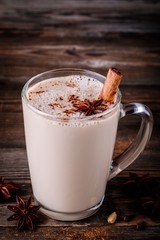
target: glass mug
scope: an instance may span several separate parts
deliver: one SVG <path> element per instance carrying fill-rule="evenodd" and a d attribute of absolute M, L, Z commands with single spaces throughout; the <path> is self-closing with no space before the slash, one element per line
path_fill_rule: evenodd
<path fill-rule="evenodd" d="M 101 113 L 81 118 L 73 119 L 71 124 L 61 119 L 55 118 L 54 116 L 41 111 L 34 107 L 28 100 L 27 93 L 29 89 L 37 83 L 48 79 L 73 75 L 84 75 L 95 79 L 103 83 L 106 77 L 97 73 L 86 70 L 78 69 L 58 69 L 42 73 L 30 79 L 25 85 L 22 91 L 22 98 L 26 143 L 28 160 L 34 198 L 37 203 L 41 205 L 41 212 L 54 219 L 67 221 L 78 220 L 88 217 L 95 213 L 100 207 L 104 199 L 105 191 L 107 182 L 131 164 L 139 155 L 143 150 L 151 135 L 153 122 L 152 114 L 148 107 L 140 103 L 136 103 L 122 104 L 120 90 L 118 90 L 116 102 L 112 107 Z M 118 123 L 120 119 L 128 115 L 139 115 L 141 118 L 141 126 L 136 138 L 130 146 L 122 154 L 112 161 L 113 152 L 115 144 Z"/>

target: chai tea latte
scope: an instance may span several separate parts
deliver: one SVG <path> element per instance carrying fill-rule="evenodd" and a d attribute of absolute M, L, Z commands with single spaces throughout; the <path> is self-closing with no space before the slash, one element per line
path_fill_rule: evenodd
<path fill-rule="evenodd" d="M 23 88 L 22 95 L 24 122 L 27 152 L 33 192 L 35 199 L 41 207 L 40 210 L 46 215 L 54 219 L 68 221 L 79 220 L 90 216 L 96 212 L 100 207 L 104 198 L 107 182 L 113 178 L 132 163 L 139 155 L 143 150 L 150 137 L 152 131 L 153 121 L 152 114 L 148 107 L 140 103 L 135 103 L 121 104 L 121 94 L 118 88 L 122 78 L 122 74 L 120 70 L 114 67 L 109 69 L 106 77 L 94 72 L 83 69 L 60 69 L 48 71 L 35 76 L 28 81 Z M 126 150 L 112 161 L 112 159 L 119 119 L 126 117 L 128 115 L 138 115 L 141 119 L 140 129 L 135 139 Z"/>
<path fill-rule="evenodd" d="M 99 111 L 91 120 L 92 116 L 86 117 L 84 112 L 79 111 L 74 107 L 77 102 L 82 101 L 86 99 L 90 101 L 97 99 L 102 88 L 103 84 L 95 79 L 87 76 L 72 75 L 67 77 L 52 78 L 42 81 L 29 88 L 27 94 L 29 103 L 34 107 L 36 111 L 32 111 L 27 105 L 23 104 L 28 158 L 34 196 L 37 200 L 44 208 L 55 212 L 66 213 L 75 213 L 84 211 L 93 207 L 100 203 L 103 198 L 109 173 L 116 136 L 119 113 L 119 103 L 108 115 L 97 116 L 103 112 Z M 112 107 L 108 103 L 106 109 Z"/>

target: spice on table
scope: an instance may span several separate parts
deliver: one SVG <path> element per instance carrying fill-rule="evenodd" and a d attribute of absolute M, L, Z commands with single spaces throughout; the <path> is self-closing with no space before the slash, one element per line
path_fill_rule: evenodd
<path fill-rule="evenodd" d="M 11 197 L 13 192 L 17 192 L 18 190 L 18 188 L 13 185 L 13 184 L 5 182 L 4 177 L 1 177 L 0 182 L 0 192 L 4 199 L 7 199 Z"/>
<path fill-rule="evenodd" d="M 146 212 L 153 215 L 158 216 L 160 216 L 160 196 L 155 194 L 155 195 L 147 197 L 141 199 L 141 205 Z"/>
<path fill-rule="evenodd" d="M 139 221 L 141 222 L 137 222 L 136 227 L 137 230 L 144 230 L 146 227 L 146 222 L 144 221 Z"/>
<path fill-rule="evenodd" d="M 107 222 L 108 220 L 108 223 L 112 224 L 116 222 L 117 218 L 117 214 L 118 213 L 115 212 L 111 213 L 108 217 Z"/>
<path fill-rule="evenodd" d="M 32 206 L 32 199 L 33 198 L 29 197 L 28 201 L 24 201 L 22 198 L 17 195 L 16 199 L 17 203 L 17 205 L 13 206 L 7 206 L 7 208 L 11 211 L 15 213 L 6 220 L 10 221 L 17 220 L 17 230 L 21 230 L 26 227 L 30 229 L 28 230 L 33 230 L 34 228 L 34 222 L 38 222 L 39 220 L 39 218 L 37 216 L 37 211 L 38 211 L 40 207 L 39 205 L 35 206 Z"/>
<path fill-rule="evenodd" d="M 128 222 L 132 220 L 135 216 L 136 215 L 130 214 L 132 215 L 127 215 L 123 216 L 122 220 L 125 222 Z"/>
<path fill-rule="evenodd" d="M 127 195 L 128 194 L 135 198 L 135 199 L 140 207 L 143 208 L 144 213 L 151 216 L 158 217 L 159 219 L 160 213 L 160 184 L 158 180 L 150 175 L 149 173 L 144 173 L 146 174 L 139 175 L 135 173 L 129 173 L 129 177 L 127 181 L 124 184 Z"/>
<path fill-rule="evenodd" d="M 155 182 L 153 178 L 154 177 L 151 177 L 149 173 L 146 173 L 140 176 L 138 174 L 134 173 L 129 173 L 129 178 L 124 184 L 125 187 L 128 192 L 134 195 L 141 196 L 148 196 L 148 194 L 151 194 L 152 190 L 153 185 L 154 187 Z"/>

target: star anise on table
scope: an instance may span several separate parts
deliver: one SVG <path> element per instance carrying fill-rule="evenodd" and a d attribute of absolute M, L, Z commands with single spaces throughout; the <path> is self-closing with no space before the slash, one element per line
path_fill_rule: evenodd
<path fill-rule="evenodd" d="M 11 193 L 19 191 L 18 190 L 18 188 L 13 185 L 13 184 L 5 182 L 4 177 L 1 177 L 0 182 L 0 192 L 4 199 L 6 199 L 10 198 L 12 194 Z"/>
<path fill-rule="evenodd" d="M 125 189 L 127 192 L 133 195 L 140 196 L 147 196 L 151 194 L 153 190 L 153 188 L 156 184 L 156 182 L 154 178 L 149 175 L 151 174 L 147 173 L 146 173 L 140 176 L 138 174 L 134 173 L 129 173 L 129 177 L 127 181 L 124 183 Z"/>
<path fill-rule="evenodd" d="M 154 196 L 144 197 L 146 198 L 141 198 L 141 205 L 145 211 L 146 212 L 149 214 L 155 215 L 156 216 L 160 216 L 160 196 L 156 194 Z"/>
<path fill-rule="evenodd" d="M 108 107 L 107 103 L 103 103 L 103 99 L 101 99 L 93 100 L 92 102 L 87 99 L 83 100 L 85 101 L 78 101 L 72 105 L 76 108 L 76 111 L 82 112 L 87 116 L 93 115 L 101 112 L 105 111 Z"/>
<path fill-rule="evenodd" d="M 13 206 L 7 206 L 7 208 L 11 211 L 15 213 L 6 220 L 10 221 L 17 220 L 17 230 L 21 230 L 26 227 L 30 229 L 28 230 L 33 230 L 34 228 L 34 222 L 38 222 L 39 220 L 39 218 L 37 216 L 37 211 L 39 210 L 40 206 L 41 205 L 33 206 L 32 205 L 32 199 L 33 198 L 29 197 L 28 201 L 24 201 L 22 198 L 17 195 L 16 200 L 17 201 L 17 205 Z"/>

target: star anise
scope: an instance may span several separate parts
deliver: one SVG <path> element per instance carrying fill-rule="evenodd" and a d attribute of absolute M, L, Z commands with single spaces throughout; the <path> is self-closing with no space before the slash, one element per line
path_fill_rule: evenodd
<path fill-rule="evenodd" d="M 141 199 L 141 205 L 145 211 L 146 212 L 149 214 L 155 215 L 156 216 L 160 216 L 160 196 L 156 194 L 153 196 L 146 197 Z"/>
<path fill-rule="evenodd" d="M 149 173 L 146 173 L 140 176 L 138 174 L 134 173 L 129 173 L 129 178 L 124 184 L 125 187 L 128 193 L 131 193 L 132 195 L 141 196 L 147 196 L 151 194 L 153 190 L 153 185 L 154 187 L 156 183 L 153 177 L 151 177 Z"/>
<path fill-rule="evenodd" d="M 13 184 L 5 182 L 4 177 L 1 177 L 0 184 L 0 190 L 1 194 L 5 200 L 6 199 L 7 199 L 11 197 L 11 192 L 15 192 L 19 189 L 13 185 Z"/>
<path fill-rule="evenodd" d="M 76 109 L 76 111 L 84 112 L 86 116 L 88 116 L 96 114 L 104 111 L 108 108 L 107 104 L 105 104 L 103 103 L 103 99 L 99 99 L 92 101 L 92 102 L 87 99 L 83 100 L 85 101 L 79 101 L 73 104 L 73 105 Z"/>
<path fill-rule="evenodd" d="M 144 221 L 139 221 L 141 222 L 137 222 L 136 227 L 137 230 L 145 230 L 146 226 L 146 222 Z"/>
<path fill-rule="evenodd" d="M 26 227 L 30 229 L 28 230 L 33 230 L 34 228 L 34 222 L 40 221 L 36 214 L 40 207 L 39 205 L 37 206 L 32 206 L 32 199 L 33 198 L 29 197 L 28 201 L 24 201 L 22 198 L 17 195 L 16 199 L 17 203 L 17 205 L 13 206 L 7 206 L 7 208 L 11 211 L 15 213 L 6 220 L 10 221 L 17 220 L 17 230 L 20 230 Z"/>

